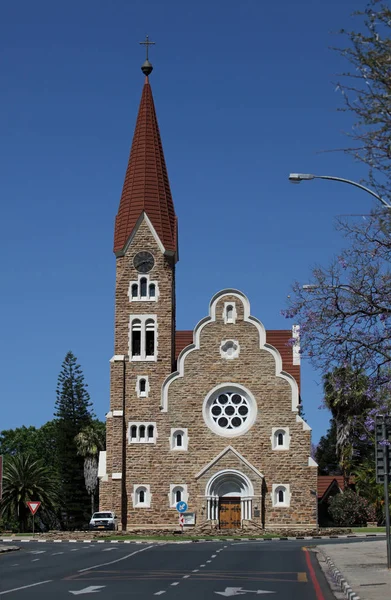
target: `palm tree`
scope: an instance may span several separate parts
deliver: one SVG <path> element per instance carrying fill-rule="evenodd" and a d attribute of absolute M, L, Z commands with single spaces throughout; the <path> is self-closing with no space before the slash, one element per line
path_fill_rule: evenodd
<path fill-rule="evenodd" d="M 355 371 L 350 367 L 339 367 L 326 374 L 323 379 L 324 387 L 324 400 L 327 407 L 330 410 L 336 426 L 336 452 L 344 478 L 346 488 L 349 482 L 349 476 L 352 465 L 355 437 L 357 433 L 357 419 L 363 416 L 366 410 L 372 406 L 373 402 L 368 396 L 368 379 L 361 371 Z"/>
<path fill-rule="evenodd" d="M 56 478 L 41 459 L 35 459 L 28 454 L 18 454 L 6 457 L 4 468 L 3 481 L 3 497 L 0 506 L 0 512 L 3 517 L 8 518 L 12 518 L 16 517 L 19 523 L 19 528 L 22 533 L 26 531 L 29 513 L 26 502 L 36 500 L 40 501 L 45 511 L 49 512 L 55 510 L 58 497 L 58 483 Z"/>
<path fill-rule="evenodd" d="M 84 476 L 86 489 L 91 498 L 91 514 L 94 514 L 95 502 L 95 493 L 98 483 L 98 466 L 99 452 L 105 448 L 105 434 L 104 425 L 98 421 L 94 421 L 92 424 L 84 428 L 75 438 L 77 449 L 77 453 L 84 458 Z"/>

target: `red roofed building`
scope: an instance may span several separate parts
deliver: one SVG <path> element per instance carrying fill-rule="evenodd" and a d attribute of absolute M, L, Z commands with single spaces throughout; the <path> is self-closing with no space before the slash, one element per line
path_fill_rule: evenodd
<path fill-rule="evenodd" d="M 115 322 L 114 355 L 111 360 L 111 386 L 110 409 L 107 415 L 107 450 L 99 455 L 100 510 L 114 510 L 120 519 L 122 529 L 168 527 L 177 528 L 177 502 L 188 504 L 186 524 L 214 528 L 302 528 L 316 526 L 317 465 L 310 457 L 311 429 L 300 415 L 300 361 L 298 328 L 266 331 L 260 320 L 251 315 L 249 300 L 240 290 L 222 289 L 212 297 L 205 317 L 192 330 L 175 331 L 175 266 L 178 259 L 177 224 L 149 78 L 152 68 L 147 60 L 142 69 L 146 75 L 121 197 L 115 223 L 114 250 L 116 257 Z"/>

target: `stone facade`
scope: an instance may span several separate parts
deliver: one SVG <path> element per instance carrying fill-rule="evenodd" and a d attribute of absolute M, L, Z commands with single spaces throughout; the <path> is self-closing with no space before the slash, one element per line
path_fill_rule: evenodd
<path fill-rule="evenodd" d="M 148 219 L 143 218 L 123 256 L 117 258 L 115 333 L 115 354 L 111 363 L 111 401 L 107 421 L 106 473 L 100 472 L 100 509 L 115 510 L 126 529 L 142 526 L 176 527 L 178 519 L 172 488 L 182 489 L 181 499 L 188 501 L 188 510 L 194 513 L 198 526 L 207 521 L 219 524 L 221 503 L 219 489 L 224 497 L 236 497 L 241 509 L 241 521 L 252 521 L 261 527 L 272 528 L 312 527 L 316 525 L 316 501 L 317 469 L 310 457 L 311 430 L 299 415 L 299 396 L 297 383 L 292 376 L 282 371 L 280 353 L 267 343 L 267 334 L 262 324 L 250 315 L 249 301 L 241 292 L 230 290 L 219 292 L 211 301 L 209 315 L 198 324 L 194 331 L 194 343 L 182 351 L 174 372 L 175 311 L 174 262 L 161 249 Z M 248 399 L 248 414 L 243 429 L 220 429 L 211 418 L 208 395 L 218 396 L 220 386 L 222 393 L 233 391 Z M 157 360 L 133 360 L 130 352 L 130 315 L 156 315 Z M 158 284 L 159 295 L 157 301 L 130 301 L 129 284 L 139 275 L 133 265 L 133 258 L 140 250 L 152 252 L 156 263 L 148 275 Z M 134 423 L 154 423 L 154 442 L 132 443 L 129 424 Z M 275 430 L 284 432 L 289 439 L 288 447 L 273 449 L 273 434 Z M 148 397 L 137 397 L 137 382 L 140 376 L 148 377 L 149 389 Z M 187 432 L 182 446 L 173 450 L 172 430 Z M 143 502 L 137 504 L 134 494 L 138 485 L 144 490 Z M 236 347 L 233 358 L 223 349 L 229 341 Z M 227 319 L 227 307 L 233 307 L 234 318 Z M 279 488 L 283 490 L 282 502 L 277 502 Z"/>

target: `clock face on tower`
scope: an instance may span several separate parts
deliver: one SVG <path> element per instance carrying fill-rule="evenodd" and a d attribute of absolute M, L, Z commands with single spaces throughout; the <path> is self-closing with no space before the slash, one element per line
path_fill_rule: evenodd
<path fill-rule="evenodd" d="M 153 268 L 154 264 L 154 257 L 150 252 L 146 251 L 141 251 L 135 255 L 133 262 L 134 266 L 139 272 L 144 273 L 148 273 Z"/>

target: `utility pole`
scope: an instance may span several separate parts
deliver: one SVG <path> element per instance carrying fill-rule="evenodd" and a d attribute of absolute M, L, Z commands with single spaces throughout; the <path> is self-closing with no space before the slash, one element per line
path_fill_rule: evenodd
<path fill-rule="evenodd" d="M 390 478 L 390 470 L 391 416 L 378 416 L 376 419 L 375 436 L 376 452 L 376 477 L 377 483 L 384 483 L 384 493 L 385 511 L 386 531 L 387 561 L 387 568 L 391 570 L 391 539 L 390 516 L 389 488 Z"/>

